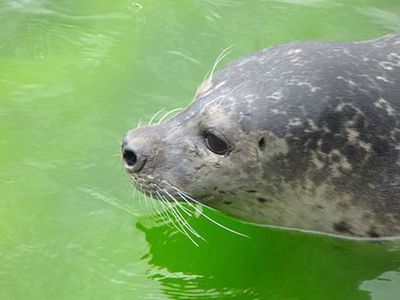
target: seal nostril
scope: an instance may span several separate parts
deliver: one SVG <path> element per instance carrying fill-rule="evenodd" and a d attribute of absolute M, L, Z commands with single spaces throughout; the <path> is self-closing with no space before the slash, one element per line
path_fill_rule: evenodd
<path fill-rule="evenodd" d="M 265 150 L 266 144 L 265 139 L 263 136 L 259 141 L 258 145 L 260 150 Z"/>
<path fill-rule="evenodd" d="M 127 166 L 129 167 L 133 167 L 137 161 L 137 157 L 134 151 L 126 149 L 123 152 L 123 157 Z"/>

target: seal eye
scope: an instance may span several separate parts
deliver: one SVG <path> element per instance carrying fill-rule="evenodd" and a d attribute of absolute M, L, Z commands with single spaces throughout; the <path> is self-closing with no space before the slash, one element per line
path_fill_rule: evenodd
<path fill-rule="evenodd" d="M 227 153 L 229 149 L 227 143 L 222 139 L 213 134 L 209 133 L 207 133 L 204 138 L 205 138 L 205 143 L 209 150 L 215 153 L 216 154 L 223 155 Z"/>

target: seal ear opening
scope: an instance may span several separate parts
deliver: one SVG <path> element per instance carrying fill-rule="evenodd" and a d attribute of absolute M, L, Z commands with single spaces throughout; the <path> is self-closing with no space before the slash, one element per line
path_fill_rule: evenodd
<path fill-rule="evenodd" d="M 259 140 L 258 145 L 258 146 L 261 151 L 265 150 L 266 145 L 265 140 L 265 138 L 263 137 Z"/>

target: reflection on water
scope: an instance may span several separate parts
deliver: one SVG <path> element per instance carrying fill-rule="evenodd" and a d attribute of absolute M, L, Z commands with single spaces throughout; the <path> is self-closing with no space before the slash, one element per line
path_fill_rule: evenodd
<path fill-rule="evenodd" d="M 372 300 L 379 299 L 396 299 L 399 297 L 400 275 L 400 270 L 398 271 L 389 271 L 382 274 L 375 279 L 363 282 L 360 287 L 361 290 L 364 290 L 369 292 Z"/>
<path fill-rule="evenodd" d="M 145 233 L 151 250 L 147 256 L 151 257 L 148 276 L 162 283 L 165 293 L 178 299 L 260 299 L 369 299 L 371 294 L 376 299 L 397 299 L 392 295 L 397 295 L 400 263 L 399 244 L 388 242 L 383 243 L 357 242 L 295 232 L 289 232 L 259 228 L 245 228 L 250 225 L 237 224 L 235 229 L 252 233 L 249 239 L 233 235 L 209 224 L 200 218 L 190 220 L 195 229 L 201 228 L 207 241 L 200 243 L 199 247 L 193 246 L 184 236 L 165 226 L 158 227 L 153 224 L 138 223 L 137 227 Z M 391 280 L 382 283 L 382 277 Z M 233 222 L 226 218 L 223 222 Z"/>
<path fill-rule="evenodd" d="M 148 217 L 146 203 L 136 194 L 122 170 L 119 149 L 124 133 L 141 121 L 148 121 L 156 111 L 184 107 L 190 102 L 197 87 L 220 51 L 233 44 L 232 53 L 224 62 L 265 47 L 293 40 L 360 40 L 379 36 L 399 28 L 400 8 L 396 0 L 355 0 L 208 0 L 204 1 L 98 0 L 77 1 L 61 0 L 2 0 L 0 7 L 0 299 L 252 299 L 394 299 L 399 293 L 400 251 L 392 244 L 361 243 L 245 225 L 210 211 L 211 216 L 231 228 L 251 236 L 244 238 L 227 232 L 201 217 L 190 219 L 190 223 L 207 241 L 198 240 L 199 248 L 172 227 Z"/>

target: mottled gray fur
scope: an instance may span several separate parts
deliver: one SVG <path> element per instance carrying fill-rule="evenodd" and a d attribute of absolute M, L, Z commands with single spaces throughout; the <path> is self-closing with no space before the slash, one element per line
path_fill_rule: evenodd
<path fill-rule="evenodd" d="M 356 43 L 324 42 L 296 42 L 262 50 L 233 62 L 214 75 L 206 89 L 201 89 L 195 100 L 187 109 L 163 124 L 138 128 L 128 133 L 126 142 L 137 154 L 139 163 L 143 163 L 141 170 L 136 172 L 127 168 L 139 189 L 148 194 L 164 188 L 176 195 L 172 185 L 210 206 L 247 221 L 263 224 L 317 231 L 355 237 L 379 237 L 400 235 L 400 32 L 375 40 Z M 227 155 L 217 155 L 207 149 L 203 139 L 206 132 L 215 132 L 225 137 L 231 149 Z"/>

